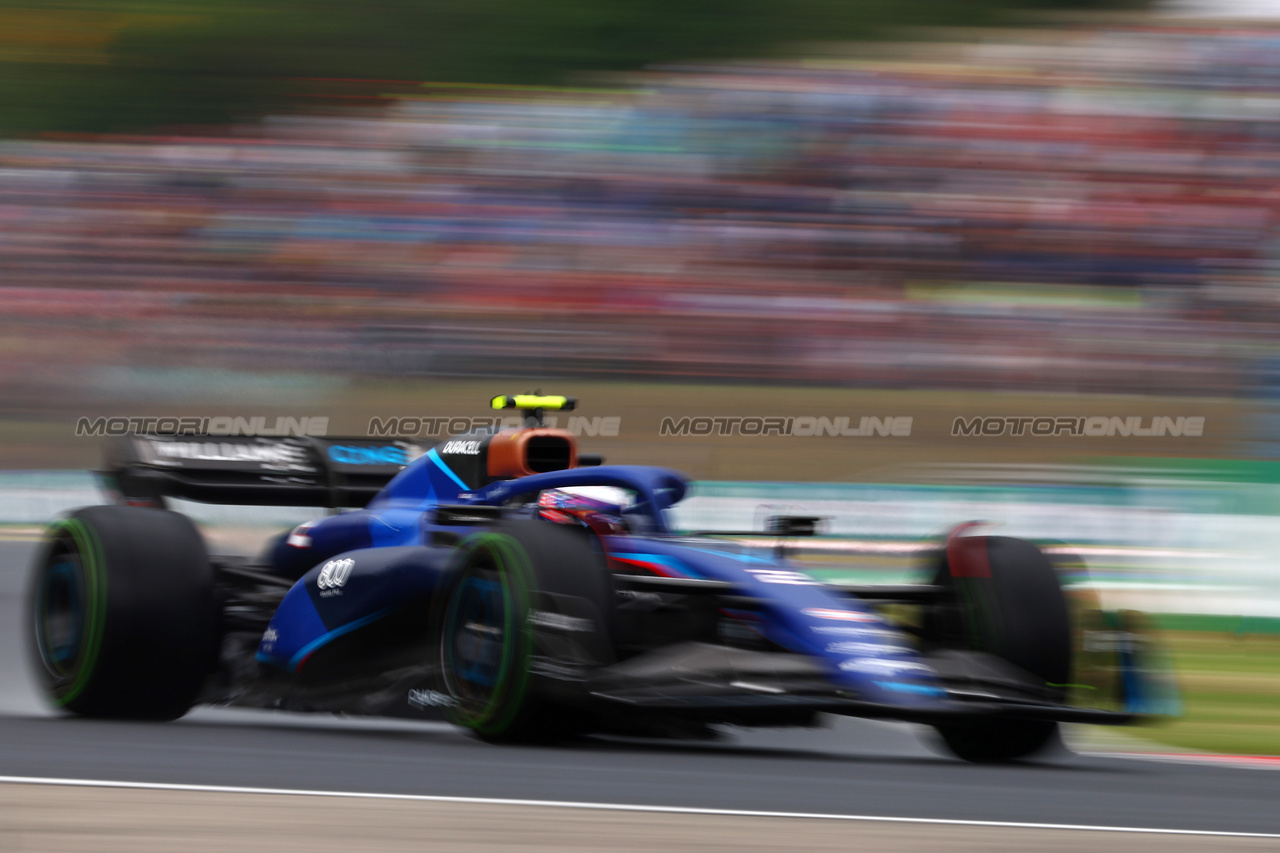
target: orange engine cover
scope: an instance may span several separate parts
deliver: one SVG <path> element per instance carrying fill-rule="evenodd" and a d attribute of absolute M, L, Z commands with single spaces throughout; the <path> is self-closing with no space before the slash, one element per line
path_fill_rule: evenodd
<path fill-rule="evenodd" d="M 576 467 L 577 453 L 575 437 L 566 430 L 551 428 L 539 427 L 501 430 L 490 439 L 487 450 L 487 474 L 492 479 L 507 479 Z"/>

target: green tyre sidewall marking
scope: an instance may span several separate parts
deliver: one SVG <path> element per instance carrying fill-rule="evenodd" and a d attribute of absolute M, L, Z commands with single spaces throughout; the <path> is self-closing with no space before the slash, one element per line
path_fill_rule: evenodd
<path fill-rule="evenodd" d="M 529 603 L 529 579 L 532 573 L 523 550 L 515 540 L 505 534 L 479 534 L 466 542 L 472 554 L 486 549 L 493 559 L 495 568 L 502 580 L 506 627 L 505 635 L 517 644 L 514 654 L 504 653 L 502 665 L 496 679 L 498 686 L 483 709 L 475 713 L 468 713 L 457 707 L 453 715 L 456 723 L 488 735 L 500 735 L 510 727 L 522 706 L 528 684 L 528 663 L 532 648 L 532 637 L 526 616 Z M 450 624 L 453 616 L 453 602 L 449 603 L 445 624 Z"/>
<path fill-rule="evenodd" d="M 65 706 L 76 700 L 83 692 L 92 678 L 101 649 L 106 613 L 106 580 L 101 545 L 95 532 L 81 520 L 73 518 L 54 522 L 49 531 L 50 548 L 59 537 L 65 536 L 71 539 L 80 557 L 80 565 L 85 584 L 86 611 L 85 616 L 86 621 L 81 659 L 72 682 L 68 686 L 55 688 L 51 697 L 58 706 Z M 48 567 L 42 565 L 42 572 Z"/>
<path fill-rule="evenodd" d="M 485 714 L 488 718 L 477 725 L 477 730 L 485 734 L 501 734 L 510 727 L 523 706 L 529 678 L 529 661 L 532 651 L 532 634 L 527 617 L 530 604 L 530 581 L 532 571 L 524 551 L 513 538 L 502 534 L 492 534 L 491 546 L 500 557 L 498 561 L 500 572 L 510 582 L 503 585 L 504 600 L 507 605 L 508 623 L 516 643 L 515 653 L 498 675 L 504 688 Z M 513 601 L 513 591 L 519 600 Z"/>

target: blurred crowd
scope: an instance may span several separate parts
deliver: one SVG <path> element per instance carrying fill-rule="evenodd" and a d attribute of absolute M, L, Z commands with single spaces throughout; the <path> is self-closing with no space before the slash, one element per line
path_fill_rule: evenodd
<path fill-rule="evenodd" d="M 107 370 L 121 367 L 296 372 L 343 376 L 553 375 L 872 386 L 1270 396 L 1278 379 L 1280 252 L 1280 31 L 1161 25 L 1006 33 L 969 41 L 850 48 L 846 58 L 655 69 L 610 89 L 540 90 L 333 81 L 330 101 L 320 80 L 316 111 L 230 129 L 133 138 L 9 140 L 0 147 L 0 399 L 19 406 L 101 385 Z"/>

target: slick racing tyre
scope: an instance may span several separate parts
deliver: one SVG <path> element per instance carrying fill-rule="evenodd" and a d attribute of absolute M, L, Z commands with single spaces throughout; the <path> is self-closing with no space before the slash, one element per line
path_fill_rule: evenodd
<path fill-rule="evenodd" d="M 451 720 L 490 742 L 541 742 L 575 734 L 574 715 L 532 672 L 537 662 L 556 656 L 561 667 L 610 663 L 613 655 L 609 626 L 614 589 L 602 556 L 588 532 L 536 519 L 501 523 L 491 531 L 472 536 L 460 545 L 435 619 L 442 689 L 449 698 Z M 588 628 L 576 632 L 571 645 L 548 650 L 546 633 L 539 625 L 580 624 Z M 556 602 L 572 607 L 575 616 L 553 611 Z"/>
<path fill-rule="evenodd" d="M 36 671 L 44 693 L 53 704 L 81 716 L 168 720 L 186 714 L 216 661 L 219 623 L 211 565 L 201 536 L 189 519 L 174 512 L 130 506 L 96 506 L 82 509 L 50 526 L 36 563 L 29 597 L 28 622 Z"/>
<path fill-rule="evenodd" d="M 1073 638 L 1067 601 L 1051 561 L 1032 543 L 1009 537 L 966 536 L 953 538 L 932 582 L 955 592 L 949 602 L 926 612 L 924 635 L 931 645 L 985 652 L 1016 665 L 1041 683 L 1045 698 L 1063 702 L 1071 672 Z M 1009 761 L 1031 756 L 1058 740 L 1058 724 L 1052 720 L 977 717 L 935 726 L 944 743 L 955 755 L 967 761 L 987 763 Z"/>

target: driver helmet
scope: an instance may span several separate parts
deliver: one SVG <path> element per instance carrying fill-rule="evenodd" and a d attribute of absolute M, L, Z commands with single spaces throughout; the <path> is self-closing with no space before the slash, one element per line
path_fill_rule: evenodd
<path fill-rule="evenodd" d="M 584 486 L 578 487 L 551 489 L 541 492 L 537 503 L 539 516 L 550 521 L 566 524 L 584 524 L 598 533 L 609 534 L 623 533 L 628 528 L 622 516 L 630 498 L 624 490 L 606 486 Z"/>

